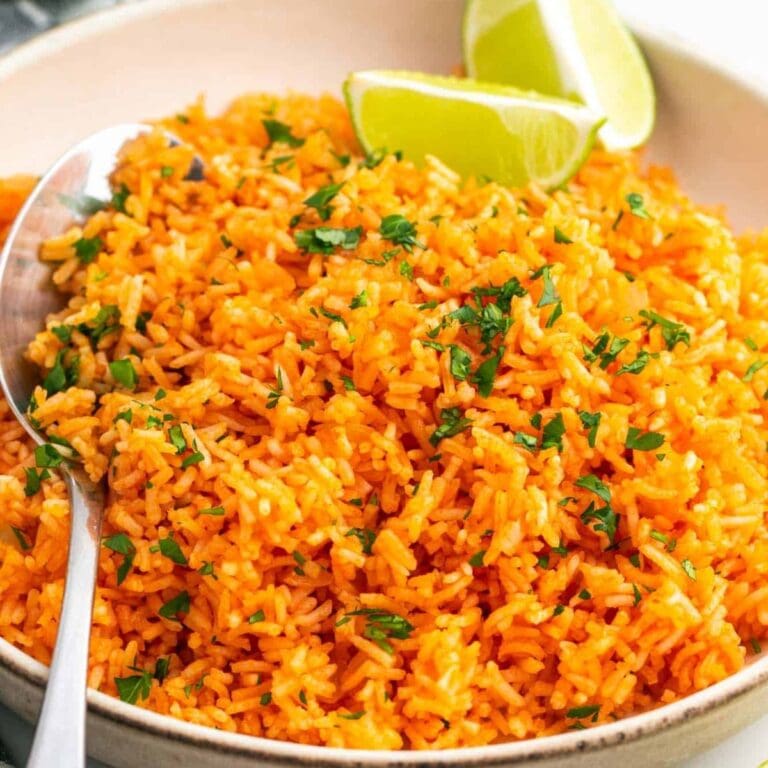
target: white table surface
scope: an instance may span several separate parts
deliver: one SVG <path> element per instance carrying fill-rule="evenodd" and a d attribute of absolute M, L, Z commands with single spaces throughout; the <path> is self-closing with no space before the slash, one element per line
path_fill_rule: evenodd
<path fill-rule="evenodd" d="M 624 16 L 631 22 L 648 23 L 672 32 L 735 72 L 749 75 L 755 79 L 768 80 L 768 0 L 616 0 Z M 756 768 L 764 760 L 768 760 L 768 716 L 718 747 L 684 764 L 681 768 Z"/>

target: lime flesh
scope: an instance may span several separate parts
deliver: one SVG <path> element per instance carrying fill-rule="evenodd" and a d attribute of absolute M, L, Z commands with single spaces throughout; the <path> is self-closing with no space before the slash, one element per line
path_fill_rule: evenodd
<path fill-rule="evenodd" d="M 590 152 L 602 121 L 584 106 L 507 87 L 455 78 L 393 71 L 378 70 L 354 73 L 345 82 L 344 91 L 358 138 L 367 152 L 384 147 L 391 151 L 400 150 L 409 159 L 421 165 L 427 155 L 434 155 L 465 177 L 489 178 L 509 186 L 521 186 L 533 180 L 547 187 L 557 186 L 572 176 Z"/>
<path fill-rule="evenodd" d="M 464 19 L 463 38 L 465 62 L 468 74 L 472 77 L 522 88 L 532 88 L 549 95 L 579 101 L 608 118 L 599 135 L 601 142 L 610 149 L 630 148 L 645 143 L 652 129 L 655 116 L 655 99 L 652 81 L 639 48 L 623 24 L 610 0 L 468 0 Z"/>

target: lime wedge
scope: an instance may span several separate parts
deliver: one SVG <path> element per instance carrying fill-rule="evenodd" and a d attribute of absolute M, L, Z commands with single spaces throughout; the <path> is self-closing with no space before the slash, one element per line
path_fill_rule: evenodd
<path fill-rule="evenodd" d="M 434 155 L 463 176 L 487 177 L 509 186 L 521 186 L 533 180 L 549 188 L 561 184 L 576 172 L 590 151 L 602 121 L 589 108 L 567 101 L 548 98 L 504 86 L 480 83 L 463 79 L 406 72 L 376 70 L 353 73 L 344 83 L 344 92 L 359 141 L 368 153 L 382 147 L 402 151 L 405 157 L 421 165 L 426 155 Z"/>
<path fill-rule="evenodd" d="M 655 100 L 652 80 L 638 46 L 623 24 L 610 0 L 468 0 L 463 25 L 463 43 L 466 69 L 470 77 L 538 91 L 551 96 L 573 99 L 588 106 L 595 112 L 607 116 L 607 121 L 600 131 L 599 140 L 609 149 L 631 148 L 644 143 L 652 131 L 655 115 Z"/>

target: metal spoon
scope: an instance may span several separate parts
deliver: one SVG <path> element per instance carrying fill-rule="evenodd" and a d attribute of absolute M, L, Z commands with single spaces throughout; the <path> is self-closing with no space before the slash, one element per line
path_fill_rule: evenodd
<path fill-rule="evenodd" d="M 63 308 L 67 298 L 53 287 L 49 267 L 37 258 L 42 241 L 65 231 L 71 225 L 83 220 L 97 203 L 110 200 L 109 176 L 116 166 L 118 152 L 125 142 L 151 130 L 148 126 L 135 124 L 112 127 L 95 134 L 65 154 L 43 177 L 16 218 L 0 257 L 0 386 L 15 416 L 38 445 L 47 442 L 28 420 L 26 410 L 35 386 L 41 382 L 40 372 L 24 359 L 24 351 L 41 327 L 47 315 Z M 27 768 L 83 768 L 86 759 L 85 742 L 86 690 L 89 643 L 105 493 L 103 485 L 92 482 L 80 465 L 65 462 L 61 467 L 70 496 L 70 537 L 64 597 L 48 682 Z"/>

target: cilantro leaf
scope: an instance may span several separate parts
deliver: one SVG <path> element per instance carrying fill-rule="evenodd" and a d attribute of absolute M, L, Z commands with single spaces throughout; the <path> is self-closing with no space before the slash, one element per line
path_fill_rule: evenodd
<path fill-rule="evenodd" d="M 304 200 L 305 205 L 316 210 L 321 220 L 326 222 L 329 218 L 333 209 L 330 205 L 330 203 L 344 186 L 344 182 L 328 185 L 321 188 L 311 196 Z"/>
<path fill-rule="evenodd" d="M 178 616 L 179 613 L 188 613 L 190 608 L 190 598 L 188 592 L 184 590 L 163 604 L 158 611 L 159 615 L 166 619 L 179 621 Z"/>
<path fill-rule="evenodd" d="M 499 364 L 506 348 L 500 347 L 495 355 L 488 358 L 480 365 L 472 376 L 472 382 L 478 385 L 478 392 L 483 397 L 487 397 L 491 395 Z"/>
<path fill-rule="evenodd" d="M 580 411 L 578 415 L 584 428 L 589 430 L 587 438 L 588 444 L 591 448 L 595 448 L 596 439 L 602 415 L 600 412 L 592 413 L 585 411 Z"/>
<path fill-rule="evenodd" d="M 657 449 L 664 443 L 665 439 L 664 435 L 660 433 L 650 431 L 644 432 L 640 429 L 635 427 L 629 427 L 625 443 L 625 447 L 629 449 L 643 451 L 649 451 Z"/>
<path fill-rule="evenodd" d="M 542 432 L 542 438 L 541 449 L 544 450 L 552 447 L 556 447 L 560 453 L 563 449 L 562 438 L 565 433 L 565 428 L 562 413 L 558 412 L 551 420 L 544 425 Z"/>
<path fill-rule="evenodd" d="M 123 533 L 118 533 L 107 538 L 103 541 L 103 545 L 107 548 L 115 552 L 124 556 L 122 562 L 117 571 L 117 585 L 120 586 L 127 576 L 133 564 L 136 553 L 136 548 L 128 536 Z"/>
<path fill-rule="evenodd" d="M 74 244 L 75 253 L 81 264 L 86 265 L 92 263 L 101 251 L 103 247 L 103 243 L 100 237 L 94 237 L 92 238 L 80 238 Z"/>
<path fill-rule="evenodd" d="M 550 305 L 556 304 L 561 301 L 551 277 L 551 273 L 552 265 L 548 264 L 542 267 L 534 273 L 530 278 L 534 280 L 542 276 L 544 286 L 542 294 L 536 306 L 540 308 Z"/>
<path fill-rule="evenodd" d="M 131 676 L 123 678 L 115 677 L 114 679 L 121 701 L 131 704 L 136 704 L 139 699 L 144 700 L 150 696 L 152 677 L 148 672 L 142 670 L 141 674 Z"/>
<path fill-rule="evenodd" d="M 382 237 L 396 245 L 402 246 L 407 252 L 412 253 L 414 246 L 423 249 L 427 247 L 416 239 L 417 232 L 415 224 L 409 221 L 403 216 L 399 214 L 391 214 L 382 219 L 379 231 Z"/>
<path fill-rule="evenodd" d="M 622 365 L 616 372 L 616 377 L 627 373 L 634 374 L 639 374 L 646 366 L 650 360 L 650 356 L 648 352 L 644 350 L 641 350 L 633 361 Z"/>
<path fill-rule="evenodd" d="M 300 138 L 293 136 L 289 125 L 273 119 L 263 119 L 262 123 L 267 133 L 269 141 L 268 147 L 275 143 L 283 143 L 291 147 L 296 148 L 301 146 L 305 143 L 305 139 Z"/>
<path fill-rule="evenodd" d="M 597 508 L 594 502 L 590 502 L 589 506 L 585 509 L 581 516 L 582 523 L 586 525 L 595 519 L 597 522 L 594 526 L 595 531 L 604 532 L 611 542 L 614 542 L 618 524 L 618 517 L 609 503 L 601 508 Z"/>
<path fill-rule="evenodd" d="M 344 537 L 350 537 L 354 536 L 361 544 L 363 553 L 368 555 L 372 554 L 372 547 L 377 536 L 376 532 L 368 528 L 355 527 L 348 530 Z"/>
<path fill-rule="evenodd" d="M 464 381 L 470 376 L 471 357 L 464 349 L 454 344 L 449 346 L 450 352 L 450 371 L 456 380 L 460 381 Z"/>
<path fill-rule="evenodd" d="M 354 250 L 358 245 L 363 232 L 362 225 L 354 228 L 343 228 L 321 227 L 295 231 L 294 238 L 297 246 L 305 252 L 332 255 L 337 247 L 347 250 Z"/>
<path fill-rule="evenodd" d="M 683 324 L 675 322 L 661 316 L 655 312 L 648 310 L 640 310 L 639 315 L 647 321 L 646 325 L 649 330 L 658 324 L 661 328 L 662 337 L 668 350 L 672 351 L 678 343 L 683 343 L 690 347 L 690 335 Z"/>
<path fill-rule="evenodd" d="M 648 220 L 652 218 L 649 212 L 646 210 L 643 197 L 637 193 L 629 193 L 625 198 L 626 202 L 628 203 L 631 214 L 639 218 Z"/>
<path fill-rule="evenodd" d="M 455 436 L 467 429 L 472 423 L 471 419 L 464 417 L 458 406 L 452 408 L 442 409 L 440 415 L 441 423 L 430 436 L 429 441 L 432 446 L 437 446 L 442 439 Z"/>
<path fill-rule="evenodd" d="M 179 545 L 170 534 L 165 538 L 159 540 L 159 545 L 161 554 L 177 564 L 187 566 L 188 562 Z"/>
<path fill-rule="evenodd" d="M 595 493 L 600 499 L 609 504 L 611 500 L 611 493 L 608 487 L 593 474 L 589 474 L 579 478 L 575 483 L 576 486 Z"/>
<path fill-rule="evenodd" d="M 138 376 L 132 362 L 129 358 L 109 362 L 109 369 L 112 376 L 116 381 L 129 390 L 135 390 L 138 383 Z"/>

